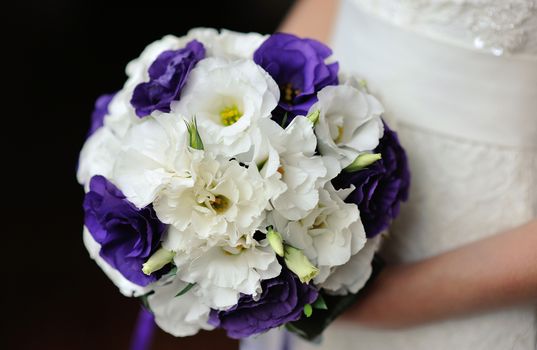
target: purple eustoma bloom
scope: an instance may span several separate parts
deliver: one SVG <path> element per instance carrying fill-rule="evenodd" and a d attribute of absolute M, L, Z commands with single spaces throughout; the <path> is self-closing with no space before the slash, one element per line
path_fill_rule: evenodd
<path fill-rule="evenodd" d="M 284 267 L 278 277 L 261 282 L 262 294 L 257 301 L 248 295 L 241 295 L 238 304 L 225 311 L 211 310 L 208 322 L 214 326 L 226 330 L 228 336 L 235 339 L 244 338 L 256 334 L 264 332 L 289 322 L 296 321 L 302 317 L 304 306 L 313 303 L 318 297 L 318 290 L 312 285 L 301 283 L 297 276 Z"/>
<path fill-rule="evenodd" d="M 126 279 L 140 286 L 145 286 L 157 280 L 165 269 L 148 276 L 142 272 L 142 264 L 158 249 L 165 227 L 157 218 L 151 206 L 139 209 L 126 199 L 120 190 L 104 177 L 99 175 L 91 178 L 90 183 L 90 191 L 86 194 L 83 204 L 85 215 L 85 225 L 95 240 L 101 245 L 100 256 L 110 265 L 121 273 Z"/>
<path fill-rule="evenodd" d="M 286 113 L 288 116 L 287 120 L 291 121 L 296 115 L 306 115 L 309 109 L 317 100 L 316 93 L 326 86 L 338 84 L 338 71 L 339 67 L 338 62 L 326 63 L 327 58 L 332 55 L 331 49 L 316 40 L 300 38 L 294 35 L 282 33 L 277 33 L 270 36 L 254 53 L 254 61 L 268 72 L 278 85 L 281 93 L 278 107 L 274 114 L 274 119 L 281 119 Z"/>
<path fill-rule="evenodd" d="M 103 126 L 104 122 L 104 118 L 107 113 L 108 115 L 108 107 L 111 101 L 116 93 L 112 93 L 110 94 L 104 94 L 98 97 L 95 103 L 94 110 L 92 113 L 91 118 L 90 126 L 87 137 L 91 136 L 96 130 Z"/>
<path fill-rule="evenodd" d="M 151 65 L 148 70 L 150 81 L 139 84 L 135 87 L 131 101 L 131 105 L 135 108 L 136 115 L 141 118 L 151 114 L 155 110 L 163 112 L 170 112 L 170 106 L 171 102 L 179 99 L 181 91 L 185 84 L 190 72 L 199 61 L 205 57 L 205 47 L 199 42 L 193 39 L 184 48 L 177 50 L 170 50 L 162 52 Z"/>
<path fill-rule="evenodd" d="M 354 172 L 342 171 L 332 182 L 336 189 L 347 188 L 353 185 L 357 188 L 346 198 L 346 202 L 356 204 L 359 208 L 363 224 L 368 238 L 374 237 L 387 228 L 392 220 L 398 215 L 401 201 L 407 201 L 410 184 L 410 173 L 406 153 L 400 144 L 396 133 L 385 124 L 385 133 L 374 153 L 380 153 L 383 157 L 365 169 Z"/>

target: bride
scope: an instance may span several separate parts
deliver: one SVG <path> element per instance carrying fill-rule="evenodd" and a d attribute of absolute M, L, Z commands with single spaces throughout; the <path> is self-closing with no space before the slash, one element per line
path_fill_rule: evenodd
<path fill-rule="evenodd" d="M 410 199 L 393 228 L 381 253 L 389 264 L 358 304 L 326 331 L 321 346 L 308 344 L 285 333 L 274 332 L 242 342 L 242 349 L 309 349 L 472 350 L 537 349 L 537 160 L 537 0 L 343 0 L 339 2 L 327 0 L 301 0 L 297 4 L 280 30 L 330 42 L 343 70 L 353 70 L 367 79 L 369 88 L 384 104 L 387 118 L 396 125 L 402 142 L 408 153 L 413 176 L 413 186 Z"/>

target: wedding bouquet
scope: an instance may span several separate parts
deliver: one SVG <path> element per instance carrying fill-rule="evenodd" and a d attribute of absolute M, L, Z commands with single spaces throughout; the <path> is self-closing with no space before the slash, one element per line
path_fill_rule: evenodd
<path fill-rule="evenodd" d="M 162 329 L 176 336 L 189 336 L 203 329 L 223 328 L 231 338 L 248 337 L 283 325 L 307 338 L 313 338 L 353 300 L 369 278 L 380 235 L 398 213 L 400 202 L 408 197 L 409 177 L 406 156 L 395 135 L 381 118 L 384 107 L 367 91 L 365 83 L 356 77 L 342 75 L 330 49 L 318 41 L 281 33 L 268 36 L 196 28 L 183 37 L 166 36 L 150 45 L 125 68 L 128 78 L 120 92 L 98 98 L 89 134 L 81 152 L 77 176 L 85 191 L 84 243 L 93 259 L 126 296 L 140 297 Z"/>

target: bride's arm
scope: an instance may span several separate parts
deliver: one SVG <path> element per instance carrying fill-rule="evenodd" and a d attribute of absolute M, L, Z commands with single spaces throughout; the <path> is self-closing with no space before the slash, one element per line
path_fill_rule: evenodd
<path fill-rule="evenodd" d="M 516 229 L 462 247 L 447 253 L 412 264 L 389 267 L 379 275 L 377 280 L 368 289 L 364 298 L 346 314 L 346 317 L 367 326 L 386 328 L 400 328 L 499 307 L 537 301 L 537 220 Z"/>
<path fill-rule="evenodd" d="M 279 31 L 291 33 L 304 37 L 314 38 L 323 42 L 328 43 L 331 35 L 333 22 L 336 14 L 339 2 L 338 0 L 298 0 L 289 13 L 279 29 Z"/>

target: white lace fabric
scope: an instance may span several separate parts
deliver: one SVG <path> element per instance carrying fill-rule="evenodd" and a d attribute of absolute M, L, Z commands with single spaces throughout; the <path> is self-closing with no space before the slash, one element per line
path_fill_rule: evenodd
<path fill-rule="evenodd" d="M 537 2 L 533 0 L 354 0 L 356 4 L 366 11 L 400 26 L 411 28 L 419 32 L 437 39 L 447 40 L 463 46 L 489 52 L 495 55 L 522 55 L 537 56 Z"/>
<path fill-rule="evenodd" d="M 409 205 L 404 206 L 399 217 L 394 224 L 384 250 L 385 258 L 394 263 L 415 261 L 444 252 L 459 246 L 525 223 L 537 216 L 537 151 L 533 150 L 483 143 L 433 132 L 400 122 L 397 129 L 401 140 L 408 153 L 410 165 L 413 177 Z"/>

